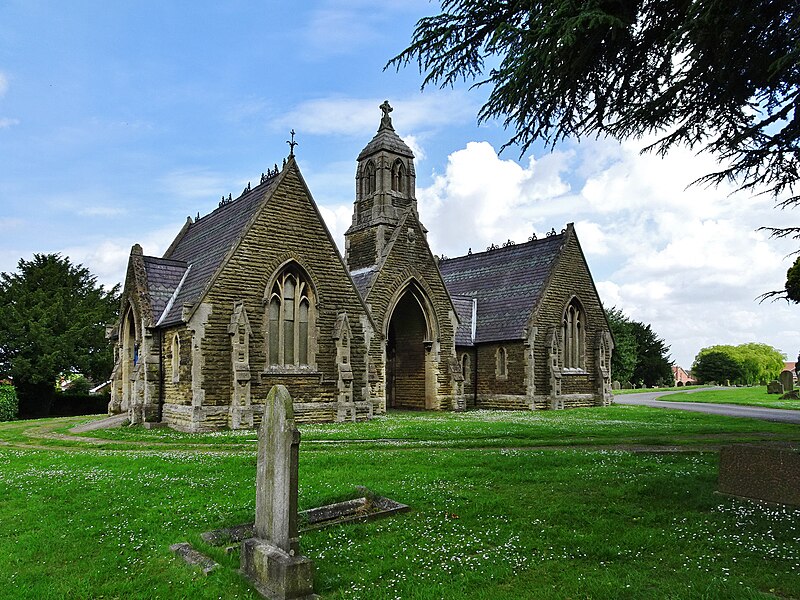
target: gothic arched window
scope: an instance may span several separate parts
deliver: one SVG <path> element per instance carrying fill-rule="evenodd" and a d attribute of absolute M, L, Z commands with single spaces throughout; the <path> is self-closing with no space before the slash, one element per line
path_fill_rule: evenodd
<path fill-rule="evenodd" d="M 471 373 L 470 372 L 470 357 L 468 353 L 462 354 L 461 363 L 462 376 L 463 376 L 465 382 L 469 382 Z"/>
<path fill-rule="evenodd" d="M 280 366 L 304 366 L 312 363 L 312 347 L 311 340 L 313 319 L 312 290 L 307 279 L 297 268 L 290 267 L 283 270 L 276 279 L 268 296 L 267 317 L 267 344 L 268 364 Z"/>
<path fill-rule="evenodd" d="M 376 182 L 376 169 L 374 164 L 371 160 L 367 162 L 365 169 L 365 193 L 370 194 L 375 192 L 377 187 Z"/>
<path fill-rule="evenodd" d="M 172 380 L 174 384 L 180 381 L 180 338 L 178 333 L 175 333 L 172 340 L 171 349 L 172 354 L 171 359 Z"/>
<path fill-rule="evenodd" d="M 576 298 L 573 298 L 568 305 L 564 313 L 562 324 L 563 368 L 585 369 L 585 317 L 579 302 Z"/>
<path fill-rule="evenodd" d="M 507 356 L 507 352 L 505 348 L 501 346 L 497 349 L 496 356 L 496 377 L 503 379 L 507 378 L 508 371 Z"/>
<path fill-rule="evenodd" d="M 399 159 L 395 161 L 392 170 L 392 185 L 391 187 L 393 191 L 404 192 L 405 168 L 401 160 Z"/>

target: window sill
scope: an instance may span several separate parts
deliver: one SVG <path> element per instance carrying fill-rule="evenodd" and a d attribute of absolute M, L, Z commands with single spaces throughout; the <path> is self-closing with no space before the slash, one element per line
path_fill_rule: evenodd
<path fill-rule="evenodd" d="M 589 373 L 585 369 L 579 368 L 562 368 L 561 371 L 563 375 L 588 375 Z"/>
<path fill-rule="evenodd" d="M 323 374 L 319 372 L 316 367 L 308 366 L 306 367 L 268 367 L 261 372 L 261 376 L 276 375 L 302 376 L 305 375 L 319 375 Z"/>

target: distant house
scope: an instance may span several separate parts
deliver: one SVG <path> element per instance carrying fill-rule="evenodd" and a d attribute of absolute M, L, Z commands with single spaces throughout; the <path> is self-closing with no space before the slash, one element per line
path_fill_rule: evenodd
<path fill-rule="evenodd" d="M 697 383 L 690 373 L 686 371 L 681 367 L 673 364 L 672 369 L 674 385 L 679 387 L 689 385 L 693 385 Z"/>
<path fill-rule="evenodd" d="M 788 370 L 792 372 L 794 375 L 795 380 L 797 380 L 797 373 L 796 369 L 797 367 L 797 363 L 796 361 L 792 362 L 788 361 L 784 361 L 784 370 Z"/>

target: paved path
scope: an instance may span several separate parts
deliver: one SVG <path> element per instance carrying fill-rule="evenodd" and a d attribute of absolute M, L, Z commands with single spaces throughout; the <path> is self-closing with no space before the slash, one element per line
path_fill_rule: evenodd
<path fill-rule="evenodd" d="M 731 404 L 718 404 L 691 402 L 660 401 L 656 398 L 676 392 L 645 392 L 633 394 L 618 395 L 614 397 L 614 402 L 618 404 L 635 405 L 640 405 L 659 408 L 665 408 L 724 415 L 736 417 L 752 418 L 785 423 L 800 424 L 800 410 L 777 409 Z M 683 391 L 690 393 L 711 389 L 709 387 Z"/>

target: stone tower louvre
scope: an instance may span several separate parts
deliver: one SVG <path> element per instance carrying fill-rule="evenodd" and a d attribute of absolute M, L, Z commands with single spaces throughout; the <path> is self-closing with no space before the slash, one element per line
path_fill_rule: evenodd
<path fill-rule="evenodd" d="M 412 151 L 396 133 L 389 114 L 392 110 L 387 101 L 381 105 L 383 116 L 377 133 L 359 155 L 356 177 L 356 197 L 352 224 L 345 234 L 345 259 L 351 271 L 371 267 L 379 262 L 386 245 L 404 213 L 411 209 L 416 215 L 414 155 Z"/>

